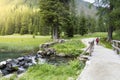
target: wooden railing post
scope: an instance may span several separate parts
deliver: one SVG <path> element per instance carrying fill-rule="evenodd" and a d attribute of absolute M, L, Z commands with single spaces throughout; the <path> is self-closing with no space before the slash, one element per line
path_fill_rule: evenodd
<path fill-rule="evenodd" d="M 112 45 L 115 45 L 115 43 L 116 42 L 112 41 Z M 113 49 L 114 50 L 115 50 L 114 46 Z"/>
<path fill-rule="evenodd" d="M 112 42 L 112 46 L 113 48 L 117 53 L 118 55 L 120 51 L 120 41 L 116 40 L 113 40 Z"/>
<path fill-rule="evenodd" d="M 117 49 L 116 48 L 117 54 L 119 54 L 119 50 Z M 116 42 L 116 47 L 118 47 L 118 42 Z"/>
<path fill-rule="evenodd" d="M 92 51 L 93 53 L 94 45 L 94 40 L 88 43 L 90 44 L 89 47 L 80 55 L 82 55 L 88 51 L 89 51 L 89 55 L 91 56 Z"/>
<path fill-rule="evenodd" d="M 93 53 L 94 45 L 94 40 L 90 42 L 89 41 L 89 45 L 87 49 L 81 53 L 79 57 L 77 58 L 80 60 L 84 62 L 85 63 L 88 59 L 89 61 L 88 56 L 84 55 L 84 52 L 85 54 L 88 50 L 89 52 L 89 56 L 91 56 L 92 51 Z"/>
<path fill-rule="evenodd" d="M 94 40 L 91 42 L 90 43 L 89 55 L 91 56 L 92 51 L 93 53 L 94 44 Z"/>

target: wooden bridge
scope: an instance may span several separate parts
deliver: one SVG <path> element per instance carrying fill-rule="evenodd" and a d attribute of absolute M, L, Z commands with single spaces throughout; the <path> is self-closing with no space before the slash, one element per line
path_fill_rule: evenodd
<path fill-rule="evenodd" d="M 120 51 L 120 41 L 114 40 L 112 41 L 112 45 L 114 49 L 115 50 L 108 49 L 102 46 L 98 45 L 93 45 L 92 42 L 94 39 L 95 38 L 89 38 L 87 39 L 83 39 L 82 42 L 83 42 L 87 45 L 87 49 L 84 51 L 89 51 L 89 52 L 91 56 L 88 57 L 88 62 L 87 60 L 86 65 L 84 69 L 81 73 L 77 79 L 78 80 L 120 80 L 120 56 L 118 54 Z M 90 42 L 90 45 L 87 43 Z"/>

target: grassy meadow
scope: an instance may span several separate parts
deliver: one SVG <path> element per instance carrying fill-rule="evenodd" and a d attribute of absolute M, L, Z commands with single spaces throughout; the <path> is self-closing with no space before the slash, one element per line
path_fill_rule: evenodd
<path fill-rule="evenodd" d="M 52 39 L 50 39 L 50 36 L 36 36 L 34 39 L 32 35 L 22 35 L 24 36 L 18 35 L 10 35 L 8 36 L 0 36 L 0 61 L 3 60 L 11 58 L 13 58 L 27 54 L 31 54 L 36 53 L 36 51 L 39 49 L 39 45 L 43 43 L 52 41 Z"/>
<path fill-rule="evenodd" d="M 34 39 L 32 35 L 28 35 L 20 36 L 21 35 L 17 36 L 12 36 L 14 35 L 10 36 L 0 36 L 0 51 L 3 52 L 1 51 L 6 52 L 25 52 L 30 50 L 34 50 L 34 48 L 38 48 L 39 47 L 39 43 L 40 44 L 51 41 L 50 37 L 48 36 L 43 36 L 45 37 L 41 36 L 36 36 Z"/>
<path fill-rule="evenodd" d="M 16 74 L 9 78 L 1 78 L 1 80 L 70 80 L 68 79 L 76 80 L 76 79 L 80 73 L 83 69 L 85 65 L 85 64 L 76 59 L 69 61 L 68 64 L 64 64 L 57 66 L 49 64 L 47 64 L 35 65 L 31 67 L 27 70 L 23 76 L 19 77 L 18 78 Z M 28 50 L 26 49 L 33 50 L 35 49 L 32 49 L 39 46 L 39 44 L 46 42 L 51 41 L 50 37 L 48 36 L 36 36 L 35 39 L 31 37 L 34 37 L 30 35 L 28 36 L 29 35 L 19 36 L 13 35 L 11 36 L 0 36 L 0 43 L 2 43 L 4 45 L 3 43 L 5 43 L 7 47 L 11 49 L 12 52 L 15 46 L 16 51 L 17 49 L 21 51 L 22 49 L 24 50 Z M 78 35 L 76 35 L 72 38 L 67 39 L 68 41 L 64 43 L 60 44 L 57 44 L 53 46 L 52 47 L 56 49 L 58 53 L 63 53 L 72 55 L 77 56 L 83 51 L 81 49 L 85 47 L 85 45 L 80 41 L 82 38 L 99 37 L 101 38 L 100 42 L 102 43 L 100 44 L 107 46 L 109 44 L 110 47 L 111 45 L 108 43 L 106 43 L 106 39 L 105 39 L 107 35 L 107 33 L 101 33 L 97 32 L 99 33 L 95 33 L 82 36 Z M 0 48 L 2 48 L 1 44 L 0 46 L 1 46 Z M 14 46 L 14 47 L 11 46 L 15 45 Z M 27 47 L 27 49 L 25 48 Z M 7 49 L 6 47 L 5 49 Z"/>

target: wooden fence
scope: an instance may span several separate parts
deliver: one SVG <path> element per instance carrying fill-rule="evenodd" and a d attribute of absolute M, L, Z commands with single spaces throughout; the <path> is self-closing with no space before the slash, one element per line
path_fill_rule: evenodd
<path fill-rule="evenodd" d="M 94 45 L 94 40 L 90 42 L 89 41 L 89 45 L 87 49 L 82 52 L 78 58 L 80 60 L 86 62 L 88 59 L 88 57 L 91 56 L 92 51 L 93 53 Z M 89 56 L 84 55 L 84 54 L 88 52 L 89 54 Z"/>
<path fill-rule="evenodd" d="M 89 47 L 80 55 L 84 55 L 88 50 L 89 55 L 91 56 L 92 51 L 93 53 L 94 45 L 94 40 L 88 43 L 90 44 Z"/>
<path fill-rule="evenodd" d="M 120 51 L 120 41 L 116 40 L 112 40 L 112 45 L 113 49 L 117 52 L 118 55 Z"/>

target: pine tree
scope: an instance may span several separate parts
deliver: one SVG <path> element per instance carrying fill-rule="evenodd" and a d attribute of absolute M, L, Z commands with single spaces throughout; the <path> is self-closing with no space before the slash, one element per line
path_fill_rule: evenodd
<path fill-rule="evenodd" d="M 21 35 L 26 34 L 28 33 L 28 28 L 27 21 L 27 17 L 24 15 L 21 20 L 21 27 L 20 34 L 23 34 Z"/>
<path fill-rule="evenodd" d="M 115 26 L 114 23 L 112 16 L 114 16 L 110 14 L 116 9 L 114 8 L 117 8 L 120 3 L 119 0 L 113 1 L 115 0 L 96 0 L 96 4 L 99 10 L 98 14 L 104 18 L 105 18 L 105 21 L 104 22 L 109 26 L 108 29 L 108 38 L 107 36 L 108 41 L 112 40 L 112 35 L 114 28 L 113 26 Z"/>
<path fill-rule="evenodd" d="M 41 26 L 45 26 L 43 27 L 47 26 L 51 27 L 52 38 L 54 39 L 58 39 L 60 35 L 59 36 L 60 32 L 60 27 L 63 25 L 64 21 L 65 17 L 64 19 L 64 15 L 66 12 L 66 10 L 63 4 L 63 3 L 58 0 L 40 0 L 40 22 Z"/>

